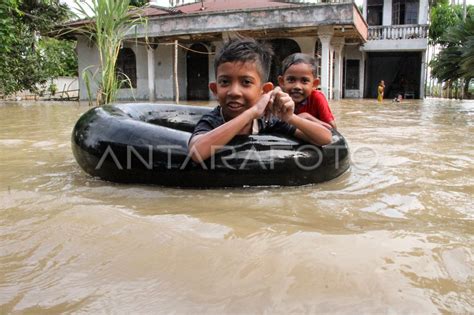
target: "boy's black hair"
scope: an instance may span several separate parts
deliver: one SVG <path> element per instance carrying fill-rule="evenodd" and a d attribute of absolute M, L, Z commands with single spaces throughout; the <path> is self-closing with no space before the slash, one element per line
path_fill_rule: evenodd
<path fill-rule="evenodd" d="M 284 75 L 287 70 L 293 65 L 299 64 L 301 63 L 308 64 L 312 69 L 312 73 L 315 78 L 317 77 L 317 68 L 316 59 L 313 57 L 309 55 L 302 53 L 295 53 L 285 58 L 282 63 L 282 75 Z"/>
<path fill-rule="evenodd" d="M 259 71 L 263 83 L 268 81 L 273 51 L 271 47 L 267 44 L 258 42 L 252 38 L 238 37 L 225 42 L 221 50 L 215 55 L 214 69 L 217 76 L 217 68 L 222 64 L 228 62 L 255 62 Z"/>

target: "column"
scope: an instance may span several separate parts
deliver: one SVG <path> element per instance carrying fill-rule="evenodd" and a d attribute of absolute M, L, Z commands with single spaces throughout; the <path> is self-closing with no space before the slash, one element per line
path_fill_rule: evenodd
<path fill-rule="evenodd" d="M 421 53 L 422 57 L 421 64 L 421 73 L 420 82 L 419 95 L 420 99 L 424 99 L 425 97 L 425 93 L 426 75 L 426 51 L 422 51 Z"/>
<path fill-rule="evenodd" d="M 363 12 L 362 12 L 364 20 L 367 21 L 367 6 L 368 2 L 367 4 L 368 1 L 367 0 L 363 0 Z"/>
<path fill-rule="evenodd" d="M 156 45 L 148 45 L 147 48 L 147 52 L 148 74 L 148 89 L 149 101 L 154 103 L 155 99 L 155 53 Z"/>
<path fill-rule="evenodd" d="M 342 53 L 345 41 L 344 37 L 334 37 L 332 41 L 333 46 L 335 51 L 335 58 L 334 63 L 335 61 L 334 72 L 334 89 L 333 91 L 335 100 L 338 100 L 342 98 L 342 89 L 343 81 L 342 83 L 343 61 Z"/>
<path fill-rule="evenodd" d="M 418 24 L 425 25 L 423 24 L 428 24 L 429 16 L 429 1 L 427 0 L 420 0 L 419 7 L 419 13 L 418 20 Z"/>
<path fill-rule="evenodd" d="M 328 99 L 333 99 L 334 97 L 333 92 L 334 80 L 333 82 L 334 66 L 334 50 L 332 46 L 333 45 L 330 45 L 329 56 L 329 79 L 328 96 L 327 94 Z"/>
<path fill-rule="evenodd" d="M 364 98 L 365 80 L 365 66 L 366 56 L 366 52 L 362 50 L 363 45 L 362 47 L 361 45 L 361 58 L 359 66 L 359 96 L 360 98 Z"/>
<path fill-rule="evenodd" d="M 384 0 L 383 9 L 383 19 L 382 23 L 385 27 L 386 26 L 392 25 L 392 0 Z"/>
<path fill-rule="evenodd" d="M 333 30 L 332 26 L 321 26 L 318 30 L 318 36 L 322 46 L 321 67 L 321 89 L 324 94 L 329 98 L 330 76 L 330 43 L 333 34 Z"/>

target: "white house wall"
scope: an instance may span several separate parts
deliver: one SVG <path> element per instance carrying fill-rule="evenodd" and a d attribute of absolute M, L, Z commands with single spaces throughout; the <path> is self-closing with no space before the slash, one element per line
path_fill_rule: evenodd
<path fill-rule="evenodd" d="M 174 99 L 174 90 L 175 92 L 174 83 L 173 71 L 174 63 L 174 45 L 166 44 L 159 44 L 155 51 L 155 93 L 156 99 L 169 100 Z M 185 52 L 182 48 L 178 48 L 178 75 L 179 95 L 181 100 L 186 98 L 186 87 L 187 83 L 186 76 L 186 57 Z"/>
<path fill-rule="evenodd" d="M 314 56 L 315 52 L 315 47 L 317 39 L 317 37 L 294 37 L 296 38 L 291 38 L 296 41 L 300 48 L 302 53 L 308 54 L 312 56 Z"/>
<path fill-rule="evenodd" d="M 376 51 L 419 51 L 427 49 L 427 39 L 420 39 L 395 40 L 376 40 L 368 41 L 364 46 L 364 50 L 373 52 Z"/>
<path fill-rule="evenodd" d="M 172 99 L 174 94 L 173 77 L 173 51 L 174 47 L 170 45 L 158 45 L 155 51 L 155 60 L 157 63 L 155 66 L 156 71 L 155 74 L 155 93 L 157 99 Z"/>
<path fill-rule="evenodd" d="M 157 99 L 171 100 L 174 99 L 173 58 L 174 45 L 160 45 L 154 50 L 155 58 L 155 95 Z M 119 90 L 117 97 L 121 100 L 131 100 L 135 99 L 140 100 L 148 99 L 148 75 L 147 54 L 145 46 L 132 44 L 128 44 L 123 47 L 131 48 L 134 52 L 136 57 L 137 83 L 137 88 L 133 90 L 133 94 L 129 88 Z M 77 42 L 78 66 L 79 74 L 82 78 L 82 74 L 87 67 L 89 74 L 98 73 L 99 57 L 97 49 L 95 45 L 90 45 L 90 42 L 85 38 L 80 37 Z M 178 52 L 178 71 L 180 99 L 186 99 L 186 58 L 185 51 L 179 47 Z M 86 85 L 83 79 L 79 80 L 80 95 L 79 96 L 81 100 L 88 100 L 88 95 Z M 91 80 L 90 90 L 93 99 L 95 99 L 98 87 L 94 80 Z"/>
<path fill-rule="evenodd" d="M 145 46 L 141 46 L 132 44 L 128 44 L 123 47 L 132 49 L 135 54 L 136 64 L 137 88 L 131 89 L 129 88 L 119 89 L 117 96 L 118 99 L 125 100 L 144 99 L 148 98 L 148 81 L 147 56 L 147 52 Z"/>
<path fill-rule="evenodd" d="M 78 37 L 77 43 L 76 50 L 78 57 L 78 73 L 80 78 L 79 82 L 79 86 L 80 92 L 79 96 L 81 100 L 87 100 L 88 98 L 87 88 L 82 76 L 86 67 L 91 75 L 97 71 L 98 74 L 99 57 L 98 52 L 96 46 L 84 37 Z M 92 96 L 95 98 L 97 91 L 97 86 L 93 80 L 91 80 L 90 88 Z"/>

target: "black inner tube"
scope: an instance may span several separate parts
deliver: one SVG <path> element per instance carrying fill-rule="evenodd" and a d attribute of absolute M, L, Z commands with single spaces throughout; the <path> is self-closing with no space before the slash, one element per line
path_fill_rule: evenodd
<path fill-rule="evenodd" d="M 109 181 L 127 183 L 143 183 L 167 186 L 204 188 L 215 187 L 270 186 L 294 186 L 322 182 L 335 178 L 348 169 L 350 164 L 347 144 L 343 136 L 334 130 L 332 143 L 322 147 L 311 145 L 292 138 L 275 135 L 261 135 L 237 136 L 224 148 L 215 155 L 201 164 L 193 162 L 188 155 L 187 143 L 194 127 L 202 115 L 210 111 L 209 107 L 161 104 L 136 103 L 111 105 L 93 108 L 84 114 L 75 125 L 72 136 L 72 145 L 73 153 L 79 165 L 89 174 Z"/>

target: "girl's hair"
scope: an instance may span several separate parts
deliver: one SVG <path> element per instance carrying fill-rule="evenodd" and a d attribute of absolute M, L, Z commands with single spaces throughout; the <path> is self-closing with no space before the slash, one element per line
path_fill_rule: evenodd
<path fill-rule="evenodd" d="M 301 53 L 295 53 L 285 58 L 282 63 L 282 75 L 284 75 L 287 70 L 293 65 L 303 63 L 308 65 L 311 66 L 313 76 L 317 78 L 317 70 L 316 59 L 313 57 L 309 55 Z"/>
<path fill-rule="evenodd" d="M 263 83 L 268 81 L 273 53 L 272 49 L 268 44 L 257 42 L 255 39 L 242 37 L 238 37 L 225 42 L 221 50 L 215 55 L 214 69 L 217 76 L 217 68 L 222 64 L 228 62 L 255 62 Z"/>

